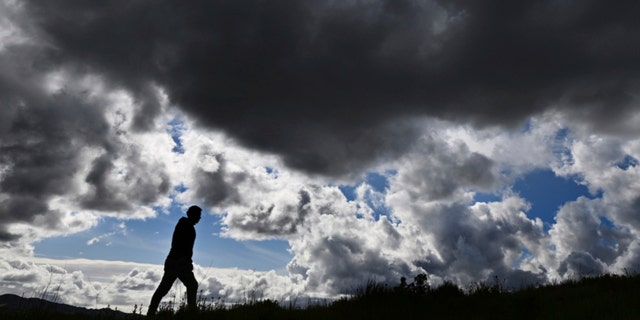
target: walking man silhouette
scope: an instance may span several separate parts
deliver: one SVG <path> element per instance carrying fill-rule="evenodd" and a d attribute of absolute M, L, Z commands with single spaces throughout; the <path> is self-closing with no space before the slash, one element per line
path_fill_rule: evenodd
<path fill-rule="evenodd" d="M 164 275 L 150 302 L 147 315 L 151 316 L 155 315 L 159 304 L 162 298 L 168 293 L 176 279 L 179 279 L 186 287 L 188 309 L 192 310 L 196 310 L 196 297 L 198 285 L 193 273 L 192 254 L 193 256 L 193 246 L 196 238 L 195 225 L 200 221 L 202 208 L 195 206 L 190 206 L 186 213 L 187 217 L 180 218 L 176 226 L 173 234 L 171 248 L 164 265 Z"/>

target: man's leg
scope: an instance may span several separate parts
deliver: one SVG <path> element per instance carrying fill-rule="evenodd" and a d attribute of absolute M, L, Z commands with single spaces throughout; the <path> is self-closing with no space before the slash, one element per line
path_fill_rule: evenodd
<path fill-rule="evenodd" d="M 151 316 L 156 314 L 157 309 L 162 298 L 168 293 L 176 279 L 177 279 L 177 275 L 173 272 L 165 272 L 161 281 L 158 287 L 154 293 L 152 297 L 151 301 L 149 305 L 147 315 Z"/>
<path fill-rule="evenodd" d="M 181 282 L 186 286 L 188 310 L 196 310 L 197 308 L 196 304 L 198 284 L 193 273 L 194 272 L 190 270 L 186 270 L 177 277 L 181 280 Z"/>

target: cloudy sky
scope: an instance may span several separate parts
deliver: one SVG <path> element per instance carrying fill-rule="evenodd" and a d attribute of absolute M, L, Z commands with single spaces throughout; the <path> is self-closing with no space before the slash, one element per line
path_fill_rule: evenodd
<path fill-rule="evenodd" d="M 607 272 L 640 272 L 640 40 L 639 2 L 635 1 L 467 1 L 463 0 L 267 1 L 35 1 L 1 0 L 0 13 L 0 292 L 39 297 L 46 290 L 58 293 L 64 302 L 91 307 L 146 305 L 160 279 L 173 228 L 189 205 L 203 206 L 206 215 L 196 227 L 195 272 L 204 296 L 234 301 L 257 295 L 282 301 L 304 297 L 336 297 L 373 279 L 392 284 L 426 271 L 433 286 L 447 279 L 463 286 L 499 276 L 509 288 Z M 185 292 L 178 284 L 175 295 Z"/>

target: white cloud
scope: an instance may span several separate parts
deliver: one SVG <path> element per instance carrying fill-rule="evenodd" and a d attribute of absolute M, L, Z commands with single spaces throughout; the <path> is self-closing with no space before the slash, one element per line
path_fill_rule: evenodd
<path fill-rule="evenodd" d="M 561 126 L 536 124 L 534 119 L 529 129 L 518 134 L 480 133 L 483 146 L 473 144 L 474 131 L 468 128 L 453 129 L 442 135 L 428 131 L 410 153 L 387 165 L 388 190 L 377 190 L 365 182 L 354 186 L 355 199 L 349 202 L 339 189 L 321 178 L 308 178 L 288 169 L 274 156 L 260 154 L 243 149 L 219 133 L 201 131 L 184 117 L 185 124 L 180 138 L 185 153 L 170 152 L 174 145 L 164 130 L 154 135 L 128 134 L 126 142 L 139 149 L 142 162 L 162 162 L 173 185 L 184 185 L 187 190 L 174 198 L 181 203 L 208 203 L 215 214 L 223 214 L 224 236 L 239 239 L 285 239 L 290 245 L 293 258 L 288 265 L 289 274 L 240 270 L 221 270 L 197 267 L 197 273 L 206 294 L 236 301 L 258 294 L 276 299 L 310 296 L 328 297 L 347 292 L 370 279 L 396 283 L 401 276 L 411 276 L 419 272 L 429 272 L 434 283 L 447 279 L 463 285 L 497 276 L 504 277 L 509 284 L 536 283 L 598 271 L 620 271 L 637 265 L 638 245 L 634 239 L 637 226 L 632 213 L 636 167 L 620 168 L 615 165 L 627 154 L 637 158 L 638 143 L 634 140 L 618 140 L 617 148 L 596 135 L 583 138 L 577 130 L 566 140 L 554 140 Z M 97 300 L 110 305 L 145 304 L 161 275 L 161 266 L 113 263 L 113 270 L 106 275 L 96 270 L 91 260 L 74 266 L 67 260 L 65 277 L 91 299 L 74 298 L 73 302 L 89 306 Z M 580 198 L 563 206 L 547 235 L 540 219 L 528 219 L 529 202 L 510 192 L 508 181 L 545 163 L 562 175 L 578 175 L 587 186 L 603 192 L 602 198 Z M 32 266 L 20 272 L 5 266 L 11 276 L 6 285 L 36 291 L 36 287 L 15 284 L 19 279 L 36 281 L 41 287 L 46 274 L 42 267 Z M 58 220 L 81 231 L 96 225 L 101 215 L 114 215 L 108 212 L 79 211 Z M 545 155 L 527 166 L 519 149 L 524 143 L 535 145 Z M 24 247 L 48 233 L 25 225 L 14 231 L 24 235 Z M 479 191 L 503 195 L 499 201 L 475 204 L 473 197 Z M 146 213 L 133 215 L 138 218 L 155 216 L 155 212 L 142 205 Z M 53 207 L 62 209 L 70 205 L 62 200 L 51 201 Z M 502 168 L 515 168 L 507 181 L 502 174 Z M 560 142 L 562 153 L 571 157 L 559 158 L 554 151 Z M 215 167 L 203 160 L 203 155 L 216 162 Z M 108 233 L 89 241 L 94 243 L 107 237 Z M 375 216 L 383 207 L 387 216 Z M 612 227 L 603 222 L 601 217 L 610 219 Z M 510 146 L 518 146 L 512 154 L 507 152 Z M 206 180 L 201 180 L 200 174 L 210 174 Z M 118 213 L 119 218 L 132 217 Z"/>
<path fill-rule="evenodd" d="M 57 260 L 38 258 L 6 258 L 0 258 L 0 286 L 3 292 L 32 297 L 41 297 L 78 306 L 102 308 L 108 306 L 127 312 L 132 312 L 134 304 L 147 305 L 162 276 L 162 266 L 129 262 L 78 259 L 66 260 Z M 293 301 L 304 296 L 303 287 L 293 278 L 276 274 L 274 271 L 265 272 L 231 269 L 203 268 L 196 265 L 194 271 L 199 283 L 199 294 L 209 301 L 220 298 L 227 303 L 240 303 L 252 297 L 276 299 L 280 301 Z M 184 286 L 177 281 L 170 293 L 165 297 L 164 301 L 172 301 L 175 294 L 178 302 L 184 293 Z"/>
<path fill-rule="evenodd" d="M 602 167 L 589 171 L 582 167 L 581 132 L 562 127 L 558 116 L 550 114 L 531 120 L 525 131 L 507 134 L 487 129 L 477 132 L 467 127 L 453 127 L 448 123 L 445 134 L 434 134 L 441 123 L 428 122 L 430 128 L 412 151 L 386 167 L 398 170 L 389 176 L 390 189 L 384 192 L 375 191 L 365 183 L 355 186 L 355 201 L 348 201 L 338 189 L 319 180 L 308 182 L 288 170 L 272 158 L 255 157 L 223 139 L 201 139 L 199 144 L 192 144 L 183 137 L 187 157 L 194 146 L 198 150 L 215 150 L 219 185 L 231 188 L 226 198 L 217 198 L 217 210 L 225 213 L 225 235 L 239 239 L 283 238 L 289 241 L 294 257 L 287 268 L 293 276 L 300 276 L 309 292 L 336 294 L 372 277 L 394 283 L 397 278 L 424 270 L 432 274 L 434 279 L 451 279 L 463 285 L 472 281 L 483 281 L 495 275 L 503 276 L 516 287 L 517 281 L 539 282 L 579 274 L 586 263 L 622 262 L 620 255 L 629 245 L 630 232 L 615 228 L 605 228 L 596 215 L 591 225 L 578 216 L 573 216 L 605 200 L 579 199 L 564 206 L 549 234 L 544 233 L 541 219 L 530 220 L 525 213 L 531 208 L 526 200 L 510 193 L 510 182 L 535 168 L 550 168 L 562 175 L 588 176 L 593 171 L 604 172 Z M 474 204 L 473 195 L 478 191 L 502 194 L 502 201 Z M 587 243 L 570 240 L 595 231 L 600 237 Z M 389 216 L 376 220 L 373 212 L 383 206 L 387 207 Z M 604 153 L 603 159 L 619 158 L 620 154 Z M 612 238 L 618 248 L 601 246 Z M 302 197 L 306 192 L 310 201 L 300 207 Z M 302 216 L 297 209 L 308 205 Z M 266 167 L 282 169 L 269 173 Z M 184 194 L 193 197 L 194 191 Z M 610 166 L 616 161 L 608 160 Z"/>
<path fill-rule="evenodd" d="M 98 235 L 88 240 L 86 244 L 90 246 L 91 245 L 98 243 L 105 239 L 111 238 L 115 235 L 121 234 L 125 236 L 127 235 L 127 231 L 126 226 L 124 222 L 121 222 L 117 227 L 117 231 L 115 231 Z"/>

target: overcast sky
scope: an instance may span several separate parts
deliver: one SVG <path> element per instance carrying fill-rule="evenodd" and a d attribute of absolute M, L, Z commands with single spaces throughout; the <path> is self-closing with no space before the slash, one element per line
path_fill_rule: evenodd
<path fill-rule="evenodd" d="M 301 297 L 337 297 L 373 279 L 391 284 L 425 271 L 434 286 L 447 279 L 463 286 L 498 276 L 513 287 L 610 272 L 640 271 L 640 65 L 640 4 L 636 1 L 385 1 L 65 1 L 1 0 L 0 11 L 0 292 L 31 296 L 55 285 L 66 303 L 93 307 L 146 305 L 160 278 L 173 227 L 188 206 L 198 204 L 206 210 L 198 229 L 194 261 L 203 294 L 238 301 L 254 293 L 281 301 Z"/>

